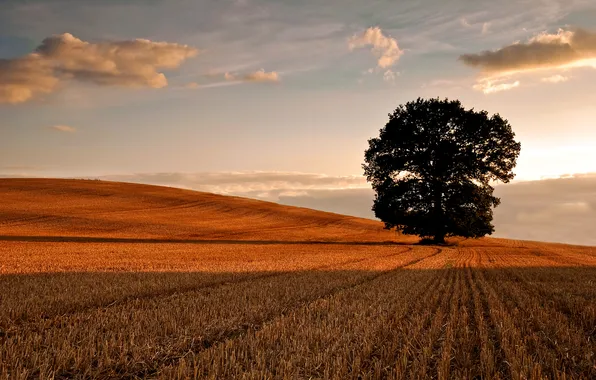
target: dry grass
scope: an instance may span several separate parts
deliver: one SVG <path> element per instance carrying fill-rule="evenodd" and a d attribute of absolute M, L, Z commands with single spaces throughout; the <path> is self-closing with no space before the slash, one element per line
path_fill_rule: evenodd
<path fill-rule="evenodd" d="M 32 180 L 0 180 L 0 193 L 5 201 L 0 208 L 0 378 L 178 378 L 245 379 L 286 378 L 375 379 L 379 378 L 596 379 L 596 248 L 498 239 L 463 240 L 450 247 L 422 246 L 383 230 L 377 222 L 260 202 L 158 187 L 90 181 Z"/>

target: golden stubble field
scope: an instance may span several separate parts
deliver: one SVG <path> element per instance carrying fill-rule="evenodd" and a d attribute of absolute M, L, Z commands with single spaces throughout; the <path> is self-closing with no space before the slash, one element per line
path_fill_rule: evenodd
<path fill-rule="evenodd" d="M 303 379 L 452 378 L 475 379 L 596 379 L 596 248 L 498 239 L 462 240 L 445 247 L 419 246 L 414 239 L 385 231 L 379 222 L 250 200 L 168 188 L 98 181 L 1 179 L 0 184 L 0 366 L 0 379 L 118 378 Z"/>

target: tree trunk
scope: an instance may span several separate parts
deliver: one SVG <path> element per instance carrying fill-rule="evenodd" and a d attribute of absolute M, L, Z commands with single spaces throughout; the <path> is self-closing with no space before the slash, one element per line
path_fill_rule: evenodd
<path fill-rule="evenodd" d="M 434 192 L 434 207 L 435 229 L 434 240 L 433 238 L 435 244 L 445 244 L 445 237 L 446 233 L 445 228 L 444 213 L 442 204 L 443 190 L 443 184 L 440 182 L 436 182 Z"/>

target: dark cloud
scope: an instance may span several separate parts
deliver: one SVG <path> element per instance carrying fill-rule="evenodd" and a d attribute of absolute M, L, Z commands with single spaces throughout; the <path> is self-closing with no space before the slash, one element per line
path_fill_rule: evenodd
<path fill-rule="evenodd" d="M 326 190 L 312 190 L 299 194 L 294 195 L 290 192 L 283 193 L 278 196 L 278 203 L 295 206 L 315 209 L 364 218 L 375 219 L 374 213 L 371 208 L 374 197 L 374 193 L 372 189 L 366 188 L 358 189 Z"/>
<path fill-rule="evenodd" d="M 494 223 L 496 231 L 493 236 L 525 240 L 547 241 L 589 245 L 596 245 L 596 234 L 594 234 L 596 223 L 596 174 L 580 175 L 565 178 L 513 183 L 495 186 L 495 194 L 501 198 L 502 204 L 494 210 Z M 371 208 L 374 196 L 373 190 L 367 189 L 330 190 L 315 190 L 296 195 L 280 195 L 278 202 L 284 204 L 305 207 L 369 218 L 374 218 Z"/>
<path fill-rule="evenodd" d="M 544 83 L 560 83 L 567 80 L 569 76 L 564 76 L 559 73 L 576 67 L 591 67 L 596 68 L 596 33 L 578 28 L 570 30 L 560 30 L 554 34 L 542 33 L 535 36 L 524 43 L 517 42 L 493 51 L 486 51 L 476 54 L 465 54 L 458 57 L 465 65 L 481 69 L 481 74 L 473 88 L 488 94 L 509 90 L 519 87 L 521 83 L 519 77 L 527 74 L 531 74 L 539 70 L 545 71 L 548 76 L 540 80 Z"/>
<path fill-rule="evenodd" d="M 493 51 L 486 51 L 476 54 L 463 54 L 459 59 L 468 66 L 481 68 L 483 71 L 493 73 L 518 71 L 548 68 L 557 68 L 572 65 L 582 65 L 582 61 L 596 58 L 596 33 L 579 28 L 574 30 L 560 30 L 555 34 L 542 33 L 532 38 L 527 43 L 515 43 Z M 594 65 L 586 61 L 584 65 Z"/>
<path fill-rule="evenodd" d="M 498 236 L 521 239 L 545 241 L 552 241 L 591 245 L 596 245 L 596 237 L 594 233 L 596 226 L 596 174 L 578 175 L 564 178 L 516 183 L 496 187 L 496 194 L 502 198 L 502 204 L 495 211 L 495 224 Z"/>

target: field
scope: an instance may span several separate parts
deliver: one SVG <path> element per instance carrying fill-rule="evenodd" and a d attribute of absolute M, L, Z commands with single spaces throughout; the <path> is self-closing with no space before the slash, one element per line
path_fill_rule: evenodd
<path fill-rule="evenodd" d="M 225 379 L 321 378 L 340 379 L 414 378 L 505 379 L 596 379 L 596 248 L 501 239 L 455 240 L 443 247 L 417 245 L 415 239 L 383 230 L 379 222 L 256 201 L 169 188 L 98 181 L 1 179 L 0 184 L 0 352 L 0 379 L 96 378 Z"/>

